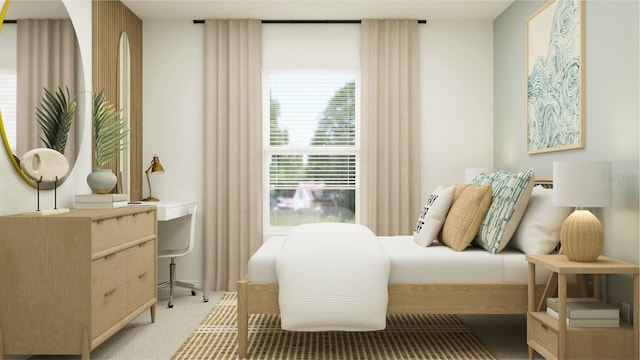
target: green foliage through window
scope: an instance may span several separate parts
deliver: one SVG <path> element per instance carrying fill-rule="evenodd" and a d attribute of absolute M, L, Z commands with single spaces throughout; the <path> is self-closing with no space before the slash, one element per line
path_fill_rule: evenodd
<path fill-rule="evenodd" d="M 356 131 L 356 84 L 354 75 L 300 74 L 276 74 L 269 77 L 269 157 L 270 225 L 275 226 L 290 226 L 306 222 L 327 221 L 354 222 L 356 209 L 356 168 L 357 164 Z"/>

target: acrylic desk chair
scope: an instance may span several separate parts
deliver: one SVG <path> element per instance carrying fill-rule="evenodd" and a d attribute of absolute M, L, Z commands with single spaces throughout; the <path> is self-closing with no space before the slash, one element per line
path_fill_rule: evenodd
<path fill-rule="evenodd" d="M 168 307 L 173 308 L 173 289 L 177 286 L 189 289 L 194 297 L 197 291 L 203 292 L 203 302 L 208 302 L 208 298 L 203 290 L 190 283 L 175 280 L 175 258 L 187 255 L 193 250 L 195 241 L 195 229 L 197 214 L 197 203 L 180 204 L 158 202 L 156 206 L 158 207 L 158 221 L 168 220 L 187 215 L 191 215 L 189 242 L 187 248 L 175 249 L 158 249 L 158 258 L 170 258 L 170 279 L 158 284 L 158 288 L 169 287 L 170 291 Z"/>

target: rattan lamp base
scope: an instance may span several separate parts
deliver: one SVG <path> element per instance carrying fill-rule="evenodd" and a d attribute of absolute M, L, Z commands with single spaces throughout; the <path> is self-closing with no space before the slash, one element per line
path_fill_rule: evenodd
<path fill-rule="evenodd" d="M 589 210 L 577 209 L 564 221 L 561 231 L 561 240 L 563 252 L 569 260 L 581 262 L 594 262 L 599 256 L 603 247 L 604 234 L 601 222 Z"/>

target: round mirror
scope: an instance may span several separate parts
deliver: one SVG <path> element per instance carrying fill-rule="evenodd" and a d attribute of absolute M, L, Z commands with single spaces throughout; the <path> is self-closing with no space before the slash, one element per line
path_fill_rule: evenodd
<path fill-rule="evenodd" d="M 131 76 L 131 63 L 129 43 L 128 37 L 126 32 L 122 32 L 119 43 L 118 74 L 119 88 L 118 86 L 119 98 L 119 108 L 123 109 L 121 114 L 126 124 L 124 129 L 130 129 L 130 98 Z M 130 194 L 131 182 L 131 170 L 130 147 L 126 145 L 120 154 L 119 165 L 119 182 L 120 188 L 118 192 L 125 194 Z M 130 130 L 122 141 L 126 143 L 130 143 Z"/>
<path fill-rule="evenodd" d="M 8 6 L 0 32 L 0 115 L 0 131 L 6 152 L 15 169 L 16 173 L 30 185 L 35 187 L 35 182 L 25 175 L 20 166 L 21 159 L 27 152 L 36 148 L 53 148 L 63 154 L 72 168 L 78 155 L 84 123 L 85 96 L 79 96 L 84 90 L 83 68 L 75 32 L 68 13 L 61 0 L 45 1 L 12 0 L 3 6 Z M 40 189 L 50 189 L 63 182 L 64 178 L 56 183 L 40 183 Z"/>

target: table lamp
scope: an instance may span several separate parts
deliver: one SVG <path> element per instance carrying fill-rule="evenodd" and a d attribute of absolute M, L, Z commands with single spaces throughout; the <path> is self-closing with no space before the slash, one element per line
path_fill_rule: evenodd
<path fill-rule="evenodd" d="M 605 161 L 555 161 L 553 165 L 553 190 L 555 206 L 576 207 L 575 211 L 567 217 L 562 226 L 560 237 L 562 251 L 569 260 L 581 262 L 592 262 L 597 260 L 603 247 L 604 235 L 602 224 L 587 208 L 592 207 L 605 207 L 611 205 L 611 162 Z"/>
<path fill-rule="evenodd" d="M 149 197 L 143 199 L 142 201 L 159 201 L 159 199 L 152 196 L 152 192 L 149 175 L 150 171 L 152 174 L 159 173 L 163 173 L 164 169 L 162 165 L 160 164 L 158 156 L 154 155 L 153 160 L 152 158 L 151 165 L 145 170 L 148 185 L 149 189 Z"/>

